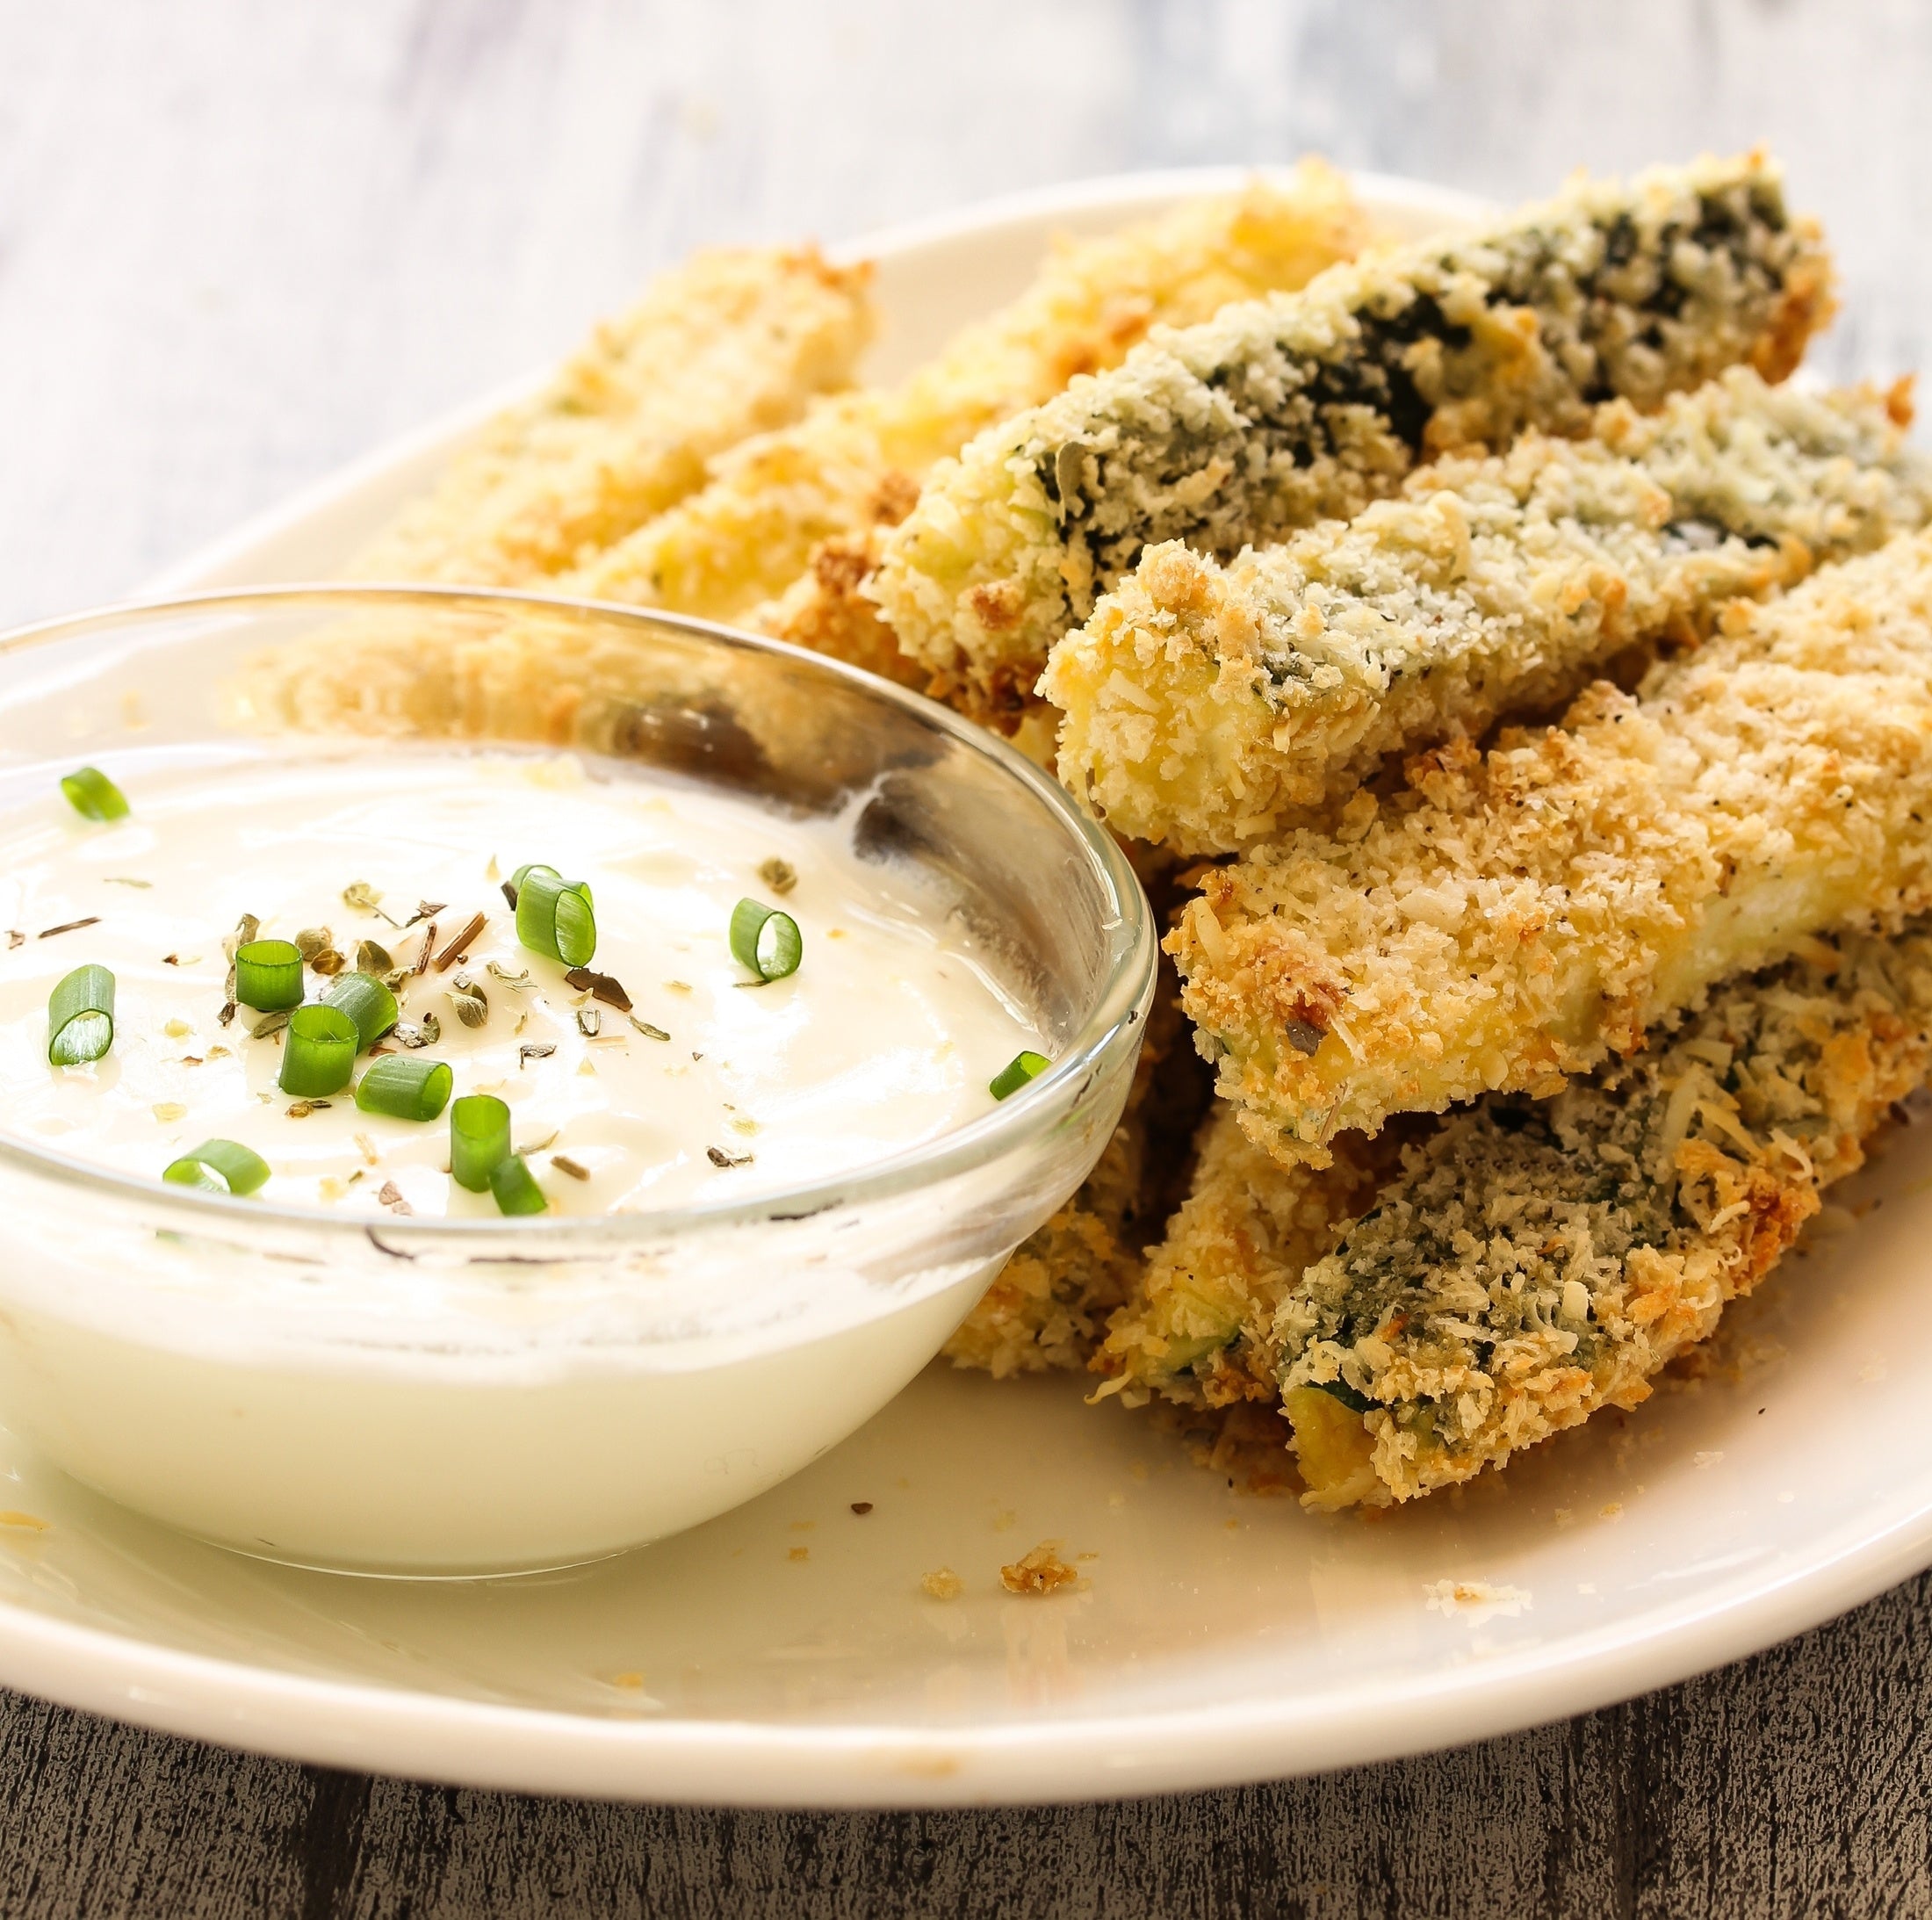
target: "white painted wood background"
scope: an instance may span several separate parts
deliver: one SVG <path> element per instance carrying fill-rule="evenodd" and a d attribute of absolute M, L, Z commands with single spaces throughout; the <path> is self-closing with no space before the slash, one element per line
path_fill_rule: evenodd
<path fill-rule="evenodd" d="M 1786 159 L 1796 198 L 1826 216 L 1843 266 L 1846 312 L 1820 357 L 1831 372 L 1892 375 L 1924 359 L 1932 305 L 1932 5 L 1894 0 L 0 0 L 0 624 L 109 598 L 342 461 L 560 350 L 658 267 L 703 241 L 835 236 L 1008 189 L 1127 168 L 1290 157 L 1305 149 L 1510 198 L 1546 191 L 1569 166 L 1623 167 L 1764 140 Z M 1457 1753 L 1284 1786 L 1096 1808 L 863 1818 L 615 1808 L 372 1782 L 212 1750 L 0 1695 L 0 1916 L 732 1915 L 1296 1916 L 1409 1913 L 1694 1916 L 1932 1913 L 1932 1580 L 1749 1663 L 1612 1711 Z"/>

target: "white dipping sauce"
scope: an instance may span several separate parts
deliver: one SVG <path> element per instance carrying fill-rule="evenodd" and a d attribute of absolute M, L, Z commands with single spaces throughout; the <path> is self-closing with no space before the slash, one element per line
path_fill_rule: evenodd
<path fill-rule="evenodd" d="M 309 1110 L 276 1086 L 284 1036 L 249 1036 L 263 1015 L 242 1007 L 224 1026 L 225 938 L 250 913 L 264 940 L 324 926 L 352 969 L 358 942 L 375 941 L 400 967 L 418 960 L 428 922 L 400 928 L 431 902 L 439 953 L 480 910 L 488 920 L 459 964 L 414 976 L 400 992 L 404 1021 L 437 1015 L 441 1040 L 411 1056 L 449 1062 L 456 1096 L 494 1093 L 510 1106 L 515 1140 L 557 1213 L 621 1213 L 746 1196 L 875 1163 L 990 1111 L 989 1080 L 1019 1051 L 1042 1043 L 948 924 L 883 870 L 853 856 L 847 820 L 797 819 L 634 769 L 605 776 L 574 756 L 361 752 L 242 763 L 129 782 L 130 817 L 109 824 L 83 820 L 56 790 L 0 826 L 0 1125 L 61 1154 L 155 1178 L 176 1157 L 215 1137 L 250 1146 L 273 1170 L 261 1200 L 371 1214 L 495 1216 L 492 1195 L 468 1193 L 448 1177 L 448 1116 L 422 1124 L 359 1111 L 348 1089 Z M 591 884 L 599 937 L 592 968 L 617 979 L 634 1003 L 630 1015 L 566 985 L 563 965 L 523 949 L 500 882 L 530 862 Z M 112 1050 L 94 1065 L 56 1069 L 47 1061 L 48 992 L 82 963 L 105 964 L 118 981 Z M 761 985 L 729 950 L 731 912 L 747 895 L 792 915 L 803 933 L 803 963 L 790 978 Z M 474 1030 L 459 1020 L 449 992 L 459 971 L 487 998 L 488 1020 Z M 797 877 L 782 894 L 760 871 L 776 859 Z M 344 901 L 356 882 L 378 894 L 380 912 Z M 329 983 L 307 972 L 309 999 Z"/>

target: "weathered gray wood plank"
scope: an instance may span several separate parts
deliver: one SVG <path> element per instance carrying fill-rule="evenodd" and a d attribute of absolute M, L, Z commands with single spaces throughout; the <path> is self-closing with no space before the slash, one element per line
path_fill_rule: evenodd
<path fill-rule="evenodd" d="M 1542 190 L 1570 165 L 1626 166 L 1764 139 L 1786 157 L 1797 196 L 1827 217 L 1843 263 L 1847 311 L 1824 356 L 1832 370 L 1891 374 L 1924 358 L 1932 271 L 1920 213 L 1932 200 L 1932 10 L 1907 0 L 1633 0 L 1588 9 L 1529 0 L 992 0 L 912 9 L 890 1 L 335 0 L 328 6 L 0 0 L 0 622 L 100 600 L 378 441 L 553 353 L 661 263 L 703 240 L 841 234 L 1009 188 L 1128 166 L 1291 156 L 1304 148 L 1510 196 Z M 596 1914 L 1339 1915 L 1482 1912 L 1678 1916 L 1932 1912 L 1931 1582 L 1917 1581 L 1787 1648 L 1621 1708 L 1477 1748 L 1301 1783 L 1114 1807 L 978 1814 L 819 1817 L 550 1803 L 328 1775 L 147 1735 L 17 1698 L 0 1702 L 0 1912 L 9 1916 Z"/>

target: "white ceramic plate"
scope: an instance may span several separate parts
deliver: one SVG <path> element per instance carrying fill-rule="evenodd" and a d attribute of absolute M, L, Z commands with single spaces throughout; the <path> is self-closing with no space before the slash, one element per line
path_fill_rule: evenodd
<path fill-rule="evenodd" d="M 1078 1381 L 1004 1383 L 935 1368 L 847 1444 L 765 1498 L 679 1539 L 586 1571 L 509 1582 L 407 1584 L 304 1574 L 233 1557 L 152 1527 L 64 1481 L 0 1433 L 0 1678 L 35 1693 L 179 1732 L 334 1765 L 506 1787 L 655 1799 L 809 1804 L 1042 1800 L 1188 1787 L 1323 1768 L 1449 1743 L 1582 1710 L 1737 1657 L 1824 1619 L 1932 1563 L 1932 1468 L 1919 1384 L 1899 1334 L 1924 1317 L 1932 1228 L 1932 1130 L 1906 1130 L 1843 1202 L 1879 1209 L 1813 1243 L 1729 1322 L 1711 1376 L 1560 1440 L 1493 1480 L 1383 1518 L 1324 1518 L 1229 1491 L 1135 1414 L 1083 1406 Z M 1099 228 L 1236 177 L 1203 172 L 1114 180 L 1027 198 L 854 244 L 878 257 L 889 330 L 875 371 L 890 375 L 1021 284 L 1051 230 Z M 378 456 L 169 575 L 170 589 L 327 575 L 476 423 L 482 408 Z M 1082 1587 L 1042 1599 L 1005 1594 L 998 1569 L 1049 1538 L 1080 1561 Z M 1384 215 L 1417 231 L 1474 211 L 1438 191 L 1370 178 L 1359 184 Z M 964 1582 L 957 1599 L 928 1598 L 920 1577 L 948 1566 Z"/>

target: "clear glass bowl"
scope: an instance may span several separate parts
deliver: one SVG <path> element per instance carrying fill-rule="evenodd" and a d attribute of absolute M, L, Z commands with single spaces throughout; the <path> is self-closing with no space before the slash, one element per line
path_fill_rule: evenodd
<path fill-rule="evenodd" d="M 851 1174 L 728 1204 L 572 1220 L 367 1220 L 212 1195 L 93 1167 L 0 1130 L 0 1414 L 71 1475 L 132 1507 L 243 1552 L 370 1572 L 445 1575 L 552 1567 L 619 1551 L 700 1521 L 761 1491 L 850 1433 L 932 1358 L 1006 1257 L 1087 1174 L 1120 1116 L 1152 992 L 1156 939 L 1145 900 L 1114 842 L 1005 744 L 934 704 L 825 660 L 699 622 L 464 590 L 300 588 L 157 602 L 34 627 L 0 642 L 0 806 L 19 806 L 82 761 L 121 779 L 285 751 L 290 732 L 577 748 L 809 813 L 851 808 L 854 852 L 932 891 L 973 930 L 983 957 L 1049 1039 L 1054 1068 L 981 1120 Z"/>

